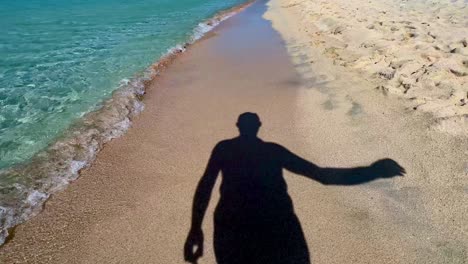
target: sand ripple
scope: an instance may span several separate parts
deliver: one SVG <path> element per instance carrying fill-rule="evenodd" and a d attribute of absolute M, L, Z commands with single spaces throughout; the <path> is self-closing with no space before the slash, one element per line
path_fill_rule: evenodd
<path fill-rule="evenodd" d="M 354 0 L 300 1 L 283 1 L 282 8 L 293 9 L 301 16 L 300 30 L 306 33 L 311 39 L 311 44 L 337 65 L 340 65 L 358 73 L 375 83 L 375 87 L 385 94 L 394 94 L 408 99 L 412 109 L 433 113 L 436 118 L 435 128 L 454 134 L 465 134 L 468 129 L 468 39 L 468 10 L 467 3 L 463 1 L 424 1 L 374 0 Z"/>

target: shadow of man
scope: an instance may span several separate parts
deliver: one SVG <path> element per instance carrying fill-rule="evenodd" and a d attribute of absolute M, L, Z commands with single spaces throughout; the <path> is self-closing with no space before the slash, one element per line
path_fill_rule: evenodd
<path fill-rule="evenodd" d="M 191 228 L 184 247 L 184 257 L 187 262 L 196 263 L 203 253 L 203 240 L 202 223 L 216 179 L 220 171 L 222 172 L 222 181 L 220 189 L 220 199 L 214 213 L 214 247 L 217 264 L 248 264 L 252 263 L 261 264 L 305 264 L 310 263 L 309 252 L 299 220 L 295 214 L 292 201 L 287 192 L 287 185 L 283 176 L 283 168 L 327 185 L 356 185 L 380 178 L 388 178 L 405 174 L 404 169 L 391 159 L 380 160 L 367 167 L 345 168 L 322 168 L 292 153 L 280 145 L 263 141 L 256 136 L 261 125 L 258 114 L 246 112 L 240 115 L 237 124 L 241 136 L 219 142 L 215 147 L 209 160 L 206 170 L 199 183 L 194 196 Z"/>

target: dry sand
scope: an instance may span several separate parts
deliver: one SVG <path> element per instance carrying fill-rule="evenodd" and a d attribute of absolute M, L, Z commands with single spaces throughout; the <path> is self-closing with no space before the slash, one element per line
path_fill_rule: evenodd
<path fill-rule="evenodd" d="M 438 119 L 433 128 L 454 134 L 468 135 L 468 2 L 461 0 L 440 0 L 436 1 L 426 0 L 416 1 L 394 0 L 275 0 L 271 2 L 290 17 L 294 17 L 294 26 L 308 44 L 332 62 L 373 82 L 372 87 L 381 91 L 385 94 L 394 94 L 409 100 L 408 107 L 432 113 Z"/>
<path fill-rule="evenodd" d="M 42 213 L 16 229 L 14 238 L 0 249 L 0 263 L 183 263 L 182 249 L 190 223 L 190 210 L 194 191 L 212 148 L 217 141 L 237 135 L 234 124 L 238 114 L 247 111 L 258 112 L 263 123 L 260 135 L 263 139 L 276 142 L 321 166 L 334 167 L 349 167 L 369 164 L 381 158 L 389 157 L 400 163 L 408 171 L 406 176 L 353 187 L 322 186 L 308 179 L 286 172 L 288 187 L 305 234 L 314 263 L 466 263 L 468 239 L 468 188 L 467 139 L 428 129 L 435 122 L 432 116 L 405 107 L 405 102 L 395 97 L 386 97 L 372 88 L 373 83 L 343 69 L 329 61 L 298 32 L 294 19 L 273 1 L 267 15 L 281 32 L 287 45 L 261 16 L 267 10 L 263 2 L 258 2 L 238 15 L 224 22 L 208 36 L 179 57 L 149 88 L 144 100 L 147 108 L 135 121 L 128 134 L 107 144 L 92 167 L 83 171 L 80 178 L 64 191 L 53 196 Z M 215 193 L 204 222 L 206 244 L 205 255 L 199 263 L 214 263 L 212 243 L 212 213 L 217 197 Z"/>

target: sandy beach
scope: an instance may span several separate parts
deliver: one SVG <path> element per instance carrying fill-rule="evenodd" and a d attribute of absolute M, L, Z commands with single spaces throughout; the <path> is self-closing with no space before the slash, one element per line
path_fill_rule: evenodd
<path fill-rule="evenodd" d="M 407 107 L 433 114 L 437 118 L 431 128 L 454 134 L 465 135 L 468 130 L 468 48 L 467 44 L 468 28 L 467 6 L 466 1 L 416 1 L 382 0 L 375 1 L 361 0 L 344 1 L 340 0 L 324 1 L 280 0 L 270 2 L 282 19 L 288 21 L 292 27 L 286 28 L 278 26 L 283 35 L 290 35 L 295 30 L 295 38 L 305 45 L 309 46 L 320 56 L 372 82 L 374 88 L 386 95 L 394 95 L 407 99 Z"/>
<path fill-rule="evenodd" d="M 135 118 L 129 133 L 106 144 L 91 167 L 80 172 L 80 178 L 49 199 L 43 212 L 15 229 L 9 241 L 0 248 L 0 263 L 184 263 L 183 248 L 190 227 L 192 202 L 195 190 L 215 144 L 221 140 L 237 136 L 236 120 L 239 114 L 249 111 L 258 113 L 263 124 L 259 136 L 266 141 L 275 142 L 321 167 L 348 168 L 369 165 L 382 158 L 391 158 L 406 170 L 406 176 L 378 180 L 357 186 L 328 186 L 285 171 L 285 179 L 310 252 L 311 263 L 466 263 L 468 259 L 468 138 L 465 131 L 467 109 L 462 100 L 466 93 L 466 48 L 459 38 L 450 39 L 442 38 L 447 31 L 442 27 L 436 32 L 454 51 L 442 56 L 445 46 L 433 52 L 440 57 L 419 83 L 409 71 L 427 69 L 410 47 L 416 45 L 409 40 L 399 50 L 402 54 L 393 54 L 396 61 L 376 57 L 376 42 L 371 51 L 364 47 L 358 48 L 355 35 L 339 40 L 324 32 L 333 30 L 340 38 L 372 23 L 372 34 L 384 34 L 389 18 L 381 25 L 366 15 L 367 23 L 355 22 L 365 16 L 344 14 L 360 4 L 358 0 L 346 2 L 348 6 L 337 0 L 317 5 L 305 1 L 273 0 L 259 1 L 225 21 L 175 59 L 147 88 L 144 98 L 145 110 Z M 216 263 L 213 248 L 213 212 L 219 197 L 217 181 L 203 225 L 205 236 L 205 253 L 198 263 Z M 413 55 L 415 65 L 401 64 L 388 80 L 384 63 L 404 60 Z M 406 91 L 396 83 L 406 77 L 412 87 Z M 312 23 L 325 20 L 329 22 L 326 30 Z M 441 79 L 440 91 L 431 86 L 429 79 L 437 82 Z M 466 35 L 466 24 L 454 26 Z M 343 28 L 330 28 L 336 19 Z M 380 35 L 372 35 L 373 40 L 380 39 Z M 425 26 L 419 23 L 413 31 Z M 312 13 L 321 8 L 319 16 Z M 400 33 L 408 28 L 400 26 Z M 392 10 L 382 9 L 390 15 Z"/>

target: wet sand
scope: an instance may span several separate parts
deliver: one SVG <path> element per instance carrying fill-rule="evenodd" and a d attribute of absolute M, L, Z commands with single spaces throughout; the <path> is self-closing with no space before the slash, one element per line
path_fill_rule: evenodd
<path fill-rule="evenodd" d="M 400 163 L 408 172 L 406 176 L 353 187 L 337 187 L 325 186 L 286 172 L 288 187 L 307 240 L 313 263 L 464 263 L 467 258 L 467 185 L 467 140 L 428 130 L 431 119 L 427 115 L 409 112 L 397 98 L 386 98 L 366 87 L 366 82 L 336 71 L 324 62 L 321 72 L 303 68 L 309 58 L 301 52 L 301 43 L 296 43 L 296 54 L 290 42 L 286 43 L 262 16 L 267 8 L 264 2 L 257 2 L 244 11 L 224 22 L 206 37 L 180 55 L 166 71 L 151 84 L 144 99 L 145 111 L 134 120 L 133 126 L 126 135 L 107 144 L 93 165 L 81 173 L 81 177 L 64 191 L 53 196 L 41 214 L 16 228 L 14 238 L 0 249 L 0 263 L 183 263 L 182 249 L 190 224 L 191 205 L 196 185 L 204 169 L 211 150 L 219 140 L 237 136 L 235 124 L 238 114 L 247 111 L 258 112 L 263 124 L 259 134 L 264 140 L 276 142 L 321 166 L 344 167 L 367 165 L 379 159 L 389 157 Z M 199 263 L 215 263 L 212 244 L 213 208 L 218 197 L 215 191 L 204 221 L 205 241 L 205 255 Z"/>

